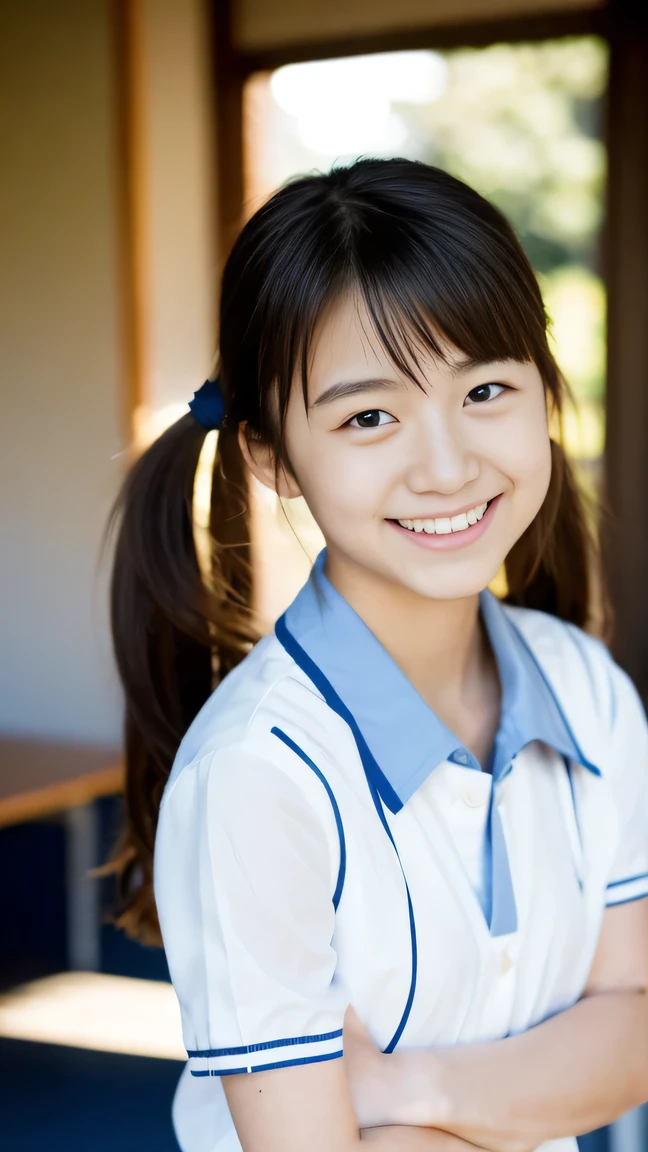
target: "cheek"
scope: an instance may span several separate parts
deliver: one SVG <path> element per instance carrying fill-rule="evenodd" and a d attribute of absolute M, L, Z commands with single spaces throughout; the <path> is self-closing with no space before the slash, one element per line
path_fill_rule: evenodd
<path fill-rule="evenodd" d="M 341 460 L 338 467 L 327 455 L 327 461 L 311 462 L 302 488 L 307 505 L 324 536 L 329 544 L 336 541 L 340 544 L 357 538 L 364 528 L 372 519 L 376 494 L 367 482 L 366 472 L 360 476 L 358 467 Z"/>
<path fill-rule="evenodd" d="M 512 483 L 515 497 L 529 507 L 539 508 L 546 494 L 549 485 L 551 473 L 551 448 L 544 410 L 533 410 L 525 420 L 512 422 L 503 432 L 498 444 L 498 466 Z"/>
<path fill-rule="evenodd" d="M 338 438 L 334 433 L 321 438 L 315 435 L 299 443 L 293 463 L 303 495 L 312 513 L 325 534 L 327 524 L 340 524 L 340 517 L 347 524 L 371 517 L 375 509 L 381 507 L 381 497 L 387 483 L 387 469 L 380 466 L 379 453 L 357 447 L 352 451 L 342 435 Z"/>
<path fill-rule="evenodd" d="M 525 455 L 521 467 L 521 483 L 523 487 L 534 516 L 543 502 L 549 488 L 552 466 L 550 437 L 546 433 L 542 435 L 536 435 L 529 438 Z"/>

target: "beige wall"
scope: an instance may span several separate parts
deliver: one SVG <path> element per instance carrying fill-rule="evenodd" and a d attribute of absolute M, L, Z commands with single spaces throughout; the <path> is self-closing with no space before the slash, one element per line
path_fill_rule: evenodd
<path fill-rule="evenodd" d="M 111 743 L 118 733 L 120 708 L 108 642 L 105 581 L 94 577 L 101 531 L 117 485 L 120 467 L 119 355 L 116 250 L 114 81 L 108 21 L 109 0 L 4 0 L 0 41 L 2 86 L 2 184 L 1 339 L 2 417 L 0 429 L 2 552 L 0 729 L 17 732 Z"/>
<path fill-rule="evenodd" d="M 2 252 L 0 480 L 3 561 L 0 600 L 0 731 L 112 743 L 121 733 L 121 703 L 108 634 L 106 565 L 97 571 L 102 530 L 125 465 L 125 376 L 121 327 L 119 236 L 118 72 L 109 0 L 1 0 L 0 71 L 2 78 Z M 209 41 L 203 0 L 139 0 L 135 58 L 139 106 L 136 175 L 142 309 L 143 399 L 152 410 L 187 401 L 211 368 L 215 346 L 215 266 Z"/>
<path fill-rule="evenodd" d="M 308 3 L 303 0 L 234 0 L 234 38 L 241 49 L 250 51 L 293 43 L 305 43 L 318 40 L 339 40 L 346 36 L 358 36 L 469 21 L 476 21 L 601 6 L 606 0 L 320 0 Z"/>

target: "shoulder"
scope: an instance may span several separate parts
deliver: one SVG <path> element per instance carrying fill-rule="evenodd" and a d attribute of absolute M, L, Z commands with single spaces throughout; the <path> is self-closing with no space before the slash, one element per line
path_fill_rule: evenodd
<path fill-rule="evenodd" d="M 303 688 L 300 684 L 300 670 L 272 633 L 260 640 L 243 660 L 217 686 L 193 720 L 180 745 L 174 761 L 170 783 L 187 767 L 222 748 L 240 744 L 249 739 L 251 732 L 257 732 L 259 727 L 255 722 L 259 716 L 295 696 L 303 699 Z"/>
<path fill-rule="evenodd" d="M 320 765 L 328 758 L 321 755 L 344 738 L 343 725 L 273 634 L 263 638 L 240 664 L 217 687 L 193 721 L 178 750 L 161 802 L 164 808 L 173 794 L 179 804 L 207 805 L 209 796 L 218 795 L 222 812 L 265 810 L 297 803 L 330 816 L 330 794 L 323 775 L 311 757 Z"/>
<path fill-rule="evenodd" d="M 579 628 L 547 613 L 505 605 L 506 615 L 527 645 L 558 701 L 584 753 L 605 775 L 616 776 L 621 770 L 621 764 L 634 749 L 632 757 L 638 764 L 645 759 L 648 734 L 645 711 L 630 676 L 616 662 L 603 642 Z"/>
<path fill-rule="evenodd" d="M 626 676 L 614 661 L 603 641 L 574 625 L 545 612 L 505 605 L 506 614 L 524 640 L 562 701 L 568 701 L 573 694 L 587 701 L 608 724 L 612 722 L 615 692 L 619 690 L 617 685 L 618 673 L 622 678 Z"/>
<path fill-rule="evenodd" d="M 576 626 L 546 612 L 504 605 L 506 615 L 525 642 L 556 697 L 582 749 L 595 764 L 599 761 L 605 774 L 616 775 L 625 746 L 645 749 L 648 739 L 646 714 L 631 677 L 617 663 L 604 643 Z"/>

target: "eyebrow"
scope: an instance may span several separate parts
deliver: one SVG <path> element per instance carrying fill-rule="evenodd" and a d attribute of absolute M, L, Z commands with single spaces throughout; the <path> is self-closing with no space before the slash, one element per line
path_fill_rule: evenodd
<path fill-rule="evenodd" d="M 375 378 L 370 379 L 343 381 L 332 385 L 323 392 L 312 404 L 313 408 L 339 399 L 374 391 L 381 388 L 393 390 L 407 387 L 402 383 L 392 379 Z"/>
<path fill-rule="evenodd" d="M 461 374 L 475 368 L 486 367 L 492 364 L 497 364 L 506 362 L 508 358 L 502 360 L 478 356 L 467 356 L 459 357 L 448 363 L 449 370 L 453 376 Z"/>

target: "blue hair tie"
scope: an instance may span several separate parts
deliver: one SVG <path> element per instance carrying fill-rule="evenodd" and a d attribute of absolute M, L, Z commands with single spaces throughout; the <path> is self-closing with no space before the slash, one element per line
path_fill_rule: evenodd
<path fill-rule="evenodd" d="M 225 412 L 225 402 L 218 377 L 214 380 L 207 380 L 194 394 L 193 400 L 189 402 L 189 408 L 197 422 L 209 430 L 216 430 L 221 428 Z"/>

